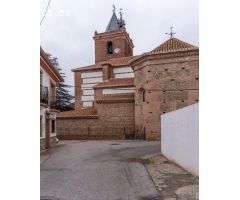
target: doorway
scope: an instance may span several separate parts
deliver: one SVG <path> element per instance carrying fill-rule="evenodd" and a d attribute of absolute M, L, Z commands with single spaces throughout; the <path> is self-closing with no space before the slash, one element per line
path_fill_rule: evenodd
<path fill-rule="evenodd" d="M 48 118 L 46 118 L 45 129 L 45 147 L 47 150 L 50 146 L 50 119 Z"/>

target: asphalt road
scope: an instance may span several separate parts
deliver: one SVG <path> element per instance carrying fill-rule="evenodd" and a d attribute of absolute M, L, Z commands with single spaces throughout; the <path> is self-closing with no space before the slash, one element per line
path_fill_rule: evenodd
<path fill-rule="evenodd" d="M 58 147 L 53 148 L 41 155 L 41 200 L 126 200 L 152 200 L 157 199 L 158 194 L 155 187 L 144 166 L 142 163 L 145 162 L 145 158 L 157 153 L 160 153 L 160 142 L 134 141 L 68 141 L 59 143 Z"/>

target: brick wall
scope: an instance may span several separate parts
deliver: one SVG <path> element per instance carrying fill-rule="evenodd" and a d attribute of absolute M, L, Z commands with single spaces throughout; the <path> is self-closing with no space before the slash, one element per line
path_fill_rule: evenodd
<path fill-rule="evenodd" d="M 122 31 L 107 32 L 105 33 L 95 34 L 94 38 L 95 42 L 95 63 L 96 63 L 107 60 L 116 58 L 132 56 L 133 54 L 133 45 L 128 33 L 125 31 L 124 31 L 120 30 Z M 113 47 L 113 51 L 116 47 L 120 49 L 120 51 L 117 55 L 113 52 L 113 54 L 107 54 L 107 43 L 108 41 L 112 41 Z"/>
<path fill-rule="evenodd" d="M 160 140 L 160 115 L 198 102 L 199 98 L 199 83 L 198 51 L 194 51 L 192 52 L 181 52 L 164 55 L 152 55 L 145 58 L 134 64 L 134 77 L 135 75 L 134 83 L 136 87 L 135 98 L 135 125 L 137 129 L 144 129 L 147 140 Z M 145 91 L 145 102 L 143 102 L 143 88 Z"/>
<path fill-rule="evenodd" d="M 59 139 L 123 139 L 123 133 L 132 131 L 134 128 L 134 102 L 125 102 L 121 103 L 105 103 L 95 104 L 98 112 L 98 118 L 93 119 L 85 118 L 58 118 L 57 123 L 57 131 Z"/>

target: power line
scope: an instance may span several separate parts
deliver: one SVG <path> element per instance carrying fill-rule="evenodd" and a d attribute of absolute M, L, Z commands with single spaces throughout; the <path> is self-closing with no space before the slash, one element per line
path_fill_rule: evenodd
<path fill-rule="evenodd" d="M 40 27 L 48 11 L 49 6 L 51 2 L 51 0 L 49 0 L 44 14 L 42 19 L 40 23 Z"/>
<path fill-rule="evenodd" d="M 151 88 L 147 88 L 143 90 L 148 91 L 179 91 L 194 90 L 200 90 L 198 89 L 187 89 L 189 88 L 185 89 L 157 89 Z M 137 87 L 121 88 L 115 88 L 117 87 L 111 88 L 112 87 L 109 87 L 105 88 L 98 88 L 101 89 L 105 89 L 120 90 L 140 90 L 136 88 Z M 77 88 L 82 88 L 84 90 L 94 90 L 94 88 L 90 87 L 74 86 L 68 85 L 68 87 Z"/>

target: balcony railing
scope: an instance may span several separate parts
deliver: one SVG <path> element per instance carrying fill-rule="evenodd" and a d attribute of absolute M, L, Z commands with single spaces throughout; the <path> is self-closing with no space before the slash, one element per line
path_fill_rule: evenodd
<path fill-rule="evenodd" d="M 57 109 L 56 100 L 56 95 L 50 96 L 50 94 L 48 90 L 48 87 L 46 87 L 42 85 L 40 85 L 40 102 L 45 104 L 49 106 L 50 106 L 51 109 Z"/>
<path fill-rule="evenodd" d="M 49 103 L 48 104 L 49 94 L 48 87 L 41 85 L 40 86 L 40 102 L 48 105 Z"/>

